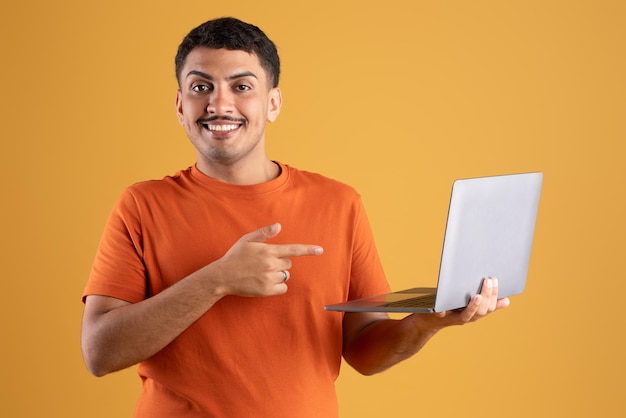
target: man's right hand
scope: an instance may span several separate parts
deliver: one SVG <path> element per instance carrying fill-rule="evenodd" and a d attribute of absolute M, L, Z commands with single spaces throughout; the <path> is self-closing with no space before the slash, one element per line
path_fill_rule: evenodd
<path fill-rule="evenodd" d="M 323 248 L 317 245 L 301 244 L 268 244 L 267 241 L 277 236 L 281 230 L 281 225 L 277 223 L 259 229 L 243 236 L 232 246 L 222 258 L 207 266 L 213 279 L 219 278 L 218 292 L 224 295 L 255 296 L 267 296 L 283 294 L 288 290 L 286 282 L 290 277 L 289 270 L 292 266 L 292 258 L 302 256 L 315 256 L 323 253 Z"/>

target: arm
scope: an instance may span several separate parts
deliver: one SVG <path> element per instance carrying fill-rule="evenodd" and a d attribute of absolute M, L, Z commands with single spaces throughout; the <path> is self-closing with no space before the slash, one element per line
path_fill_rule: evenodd
<path fill-rule="evenodd" d="M 111 297 L 94 295 L 88 296 L 85 302 L 81 339 L 84 358 L 88 368 L 94 375 L 100 376 L 128 367 L 157 353 L 210 309 L 218 300 L 227 295 L 254 296 L 258 297 L 283 294 L 288 290 L 282 271 L 292 267 L 290 257 L 321 254 L 323 250 L 319 246 L 297 244 L 271 245 L 264 242 L 280 233 L 280 224 L 275 224 L 245 235 L 220 259 L 198 270 L 162 292 L 150 298 L 134 304 Z"/>
<path fill-rule="evenodd" d="M 381 372 L 398 363 L 414 355 L 440 330 L 448 326 L 461 325 L 472 322 L 509 305 L 509 298 L 497 300 L 497 279 L 488 278 L 485 282 L 480 294 L 474 296 L 467 307 L 459 311 L 453 311 L 431 314 L 412 314 L 400 320 L 393 320 L 383 313 L 346 313 L 344 317 L 344 357 L 349 364 L 362 374 L 369 375 Z"/>

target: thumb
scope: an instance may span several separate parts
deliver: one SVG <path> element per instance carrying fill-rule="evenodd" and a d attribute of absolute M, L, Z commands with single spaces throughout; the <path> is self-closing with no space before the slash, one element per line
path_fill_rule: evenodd
<path fill-rule="evenodd" d="M 281 223 L 276 223 L 271 225 L 263 227 L 259 229 L 248 234 L 244 235 L 243 240 L 249 242 L 264 242 L 276 236 L 280 233 L 281 229 Z"/>

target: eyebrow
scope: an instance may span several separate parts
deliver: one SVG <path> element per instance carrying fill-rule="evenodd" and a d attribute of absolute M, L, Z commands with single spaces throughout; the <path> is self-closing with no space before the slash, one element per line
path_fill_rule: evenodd
<path fill-rule="evenodd" d="M 243 72 L 234 74 L 226 78 L 228 81 L 233 80 L 245 77 L 252 77 L 258 79 L 256 75 L 248 70 Z M 201 71 L 195 70 L 190 70 L 186 77 L 187 78 L 194 75 L 213 81 L 214 77 L 208 74 Z"/>

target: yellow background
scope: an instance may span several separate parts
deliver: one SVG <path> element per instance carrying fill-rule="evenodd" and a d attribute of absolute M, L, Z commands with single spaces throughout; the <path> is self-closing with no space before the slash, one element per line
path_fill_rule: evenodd
<path fill-rule="evenodd" d="M 406 416 L 525 417 L 617 417 L 626 415 L 625 353 L 626 235 L 625 161 L 626 109 L 626 3 L 622 1 L 443 1 L 276 1 L 241 0 L 237 2 L 69 1 L 4 1 L 0 7 L 1 99 L 2 259 L 0 417 L 130 417 L 140 385 L 133 369 L 98 379 L 88 374 L 82 362 L 79 345 L 81 294 L 107 213 L 123 187 L 136 181 L 164 176 L 193 163 L 195 155 L 175 117 L 173 59 L 176 47 L 188 30 L 206 19 L 230 14 L 257 24 L 277 43 L 283 62 L 282 89 L 285 101 L 281 116 L 268 132 L 269 153 L 275 159 L 350 183 L 362 193 L 392 287 L 435 284 L 451 182 L 458 177 L 541 170 L 545 177 L 526 293 L 513 297 L 511 308 L 477 324 L 443 331 L 417 356 L 383 374 L 366 379 L 345 366 L 337 384 L 342 417 Z"/>

